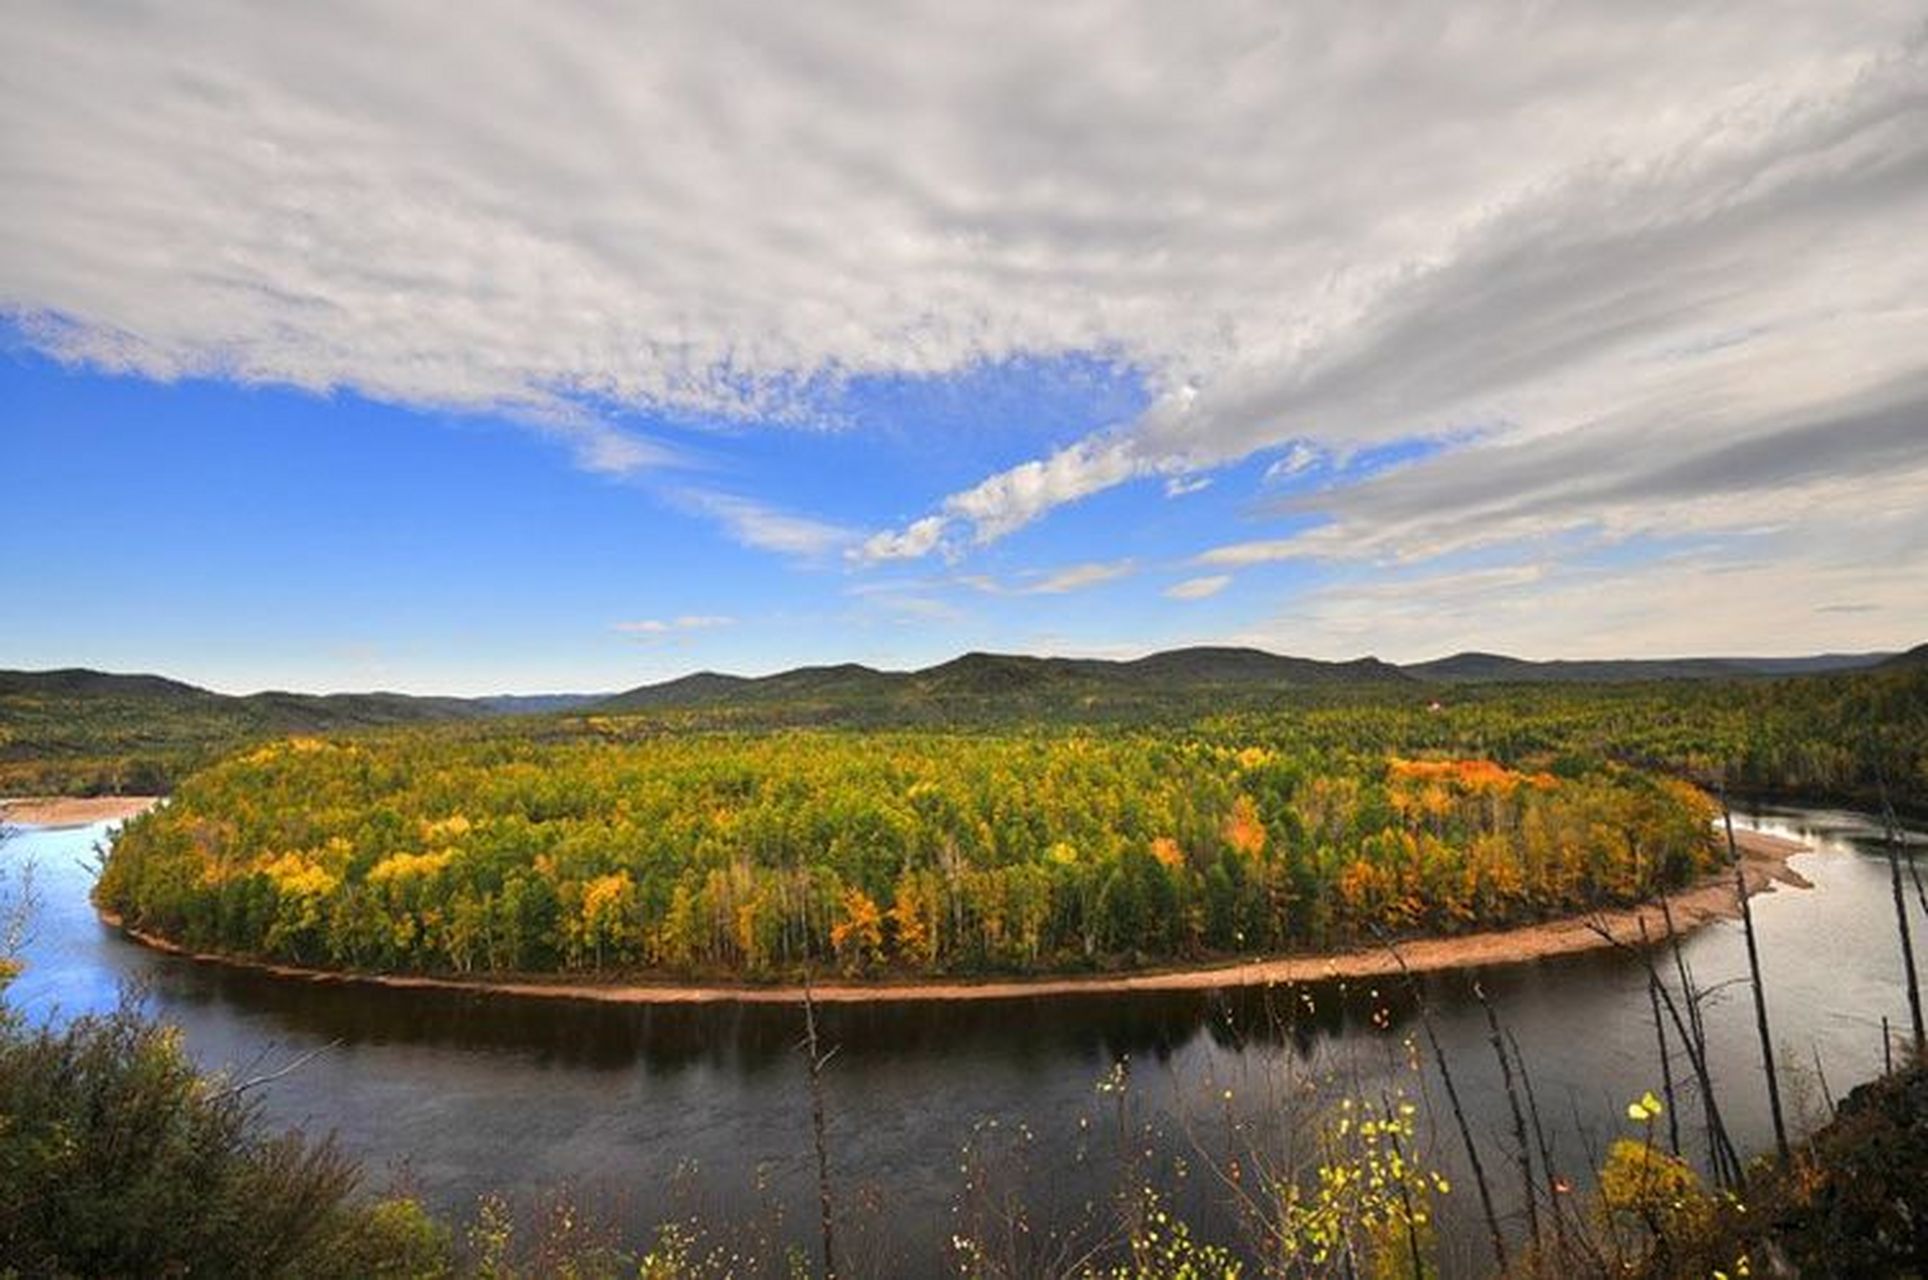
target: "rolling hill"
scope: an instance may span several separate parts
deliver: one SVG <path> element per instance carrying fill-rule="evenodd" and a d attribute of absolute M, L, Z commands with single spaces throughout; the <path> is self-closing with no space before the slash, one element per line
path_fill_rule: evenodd
<path fill-rule="evenodd" d="M 802 667 L 758 677 L 704 671 L 611 694 L 500 695 L 480 698 L 426 697 L 388 692 L 317 694 L 270 691 L 245 695 L 223 694 L 161 676 L 88 670 L 0 671 L 0 794 L 157 790 L 215 757 L 248 742 L 294 734 L 329 734 L 398 726 L 474 722 L 510 715 L 663 715 L 668 724 L 755 727 L 816 724 L 957 726 L 1026 720 L 1147 721 L 1277 706 L 1283 699 L 1376 698 L 1454 685 L 1751 679 L 1913 668 L 1928 662 L 1928 645 L 1900 654 L 1824 654 L 1807 657 L 1538 661 L 1473 651 L 1401 667 L 1370 657 L 1336 663 L 1229 646 L 1197 646 L 1121 660 L 972 652 L 922 670 L 888 671 L 854 663 Z"/>
<path fill-rule="evenodd" d="M 1879 670 L 1916 670 L 1928 666 L 1928 642 L 1905 651 L 1888 656 L 1877 664 Z"/>
<path fill-rule="evenodd" d="M 145 791 L 165 789 L 176 776 L 244 742 L 285 735 L 333 733 L 391 726 L 476 719 L 517 709 L 556 710 L 556 706 L 526 707 L 542 699 L 470 699 L 415 696 L 385 692 L 316 695 L 277 691 L 231 696 L 156 675 L 111 673 L 74 668 L 48 671 L 0 671 L 0 794 L 42 791 Z"/>
<path fill-rule="evenodd" d="M 1254 648 L 1203 646 L 1158 652 L 1132 660 L 1042 657 L 975 652 L 917 671 L 884 671 L 856 664 L 798 668 L 757 678 L 705 672 L 633 688 L 585 706 L 600 713 L 674 709 L 766 708 L 780 704 L 810 703 L 898 711 L 989 700 L 1034 704 L 1085 699 L 1138 701 L 1150 697 L 1212 692 L 1244 694 L 1303 689 L 1468 683 L 1621 682 L 1654 680 L 1759 678 L 1862 670 L 1907 656 L 1872 653 L 1773 658 L 1710 658 L 1534 661 L 1494 653 L 1466 652 L 1431 661 L 1397 666 L 1372 657 L 1336 662 L 1279 655 Z"/>
<path fill-rule="evenodd" d="M 910 671 L 883 671 L 855 664 L 800 668 L 754 679 L 707 672 L 625 691 L 593 705 L 594 712 L 617 712 L 677 708 L 764 707 L 780 704 L 807 704 L 881 713 L 956 710 L 966 704 L 998 703 L 1017 709 L 1044 710 L 1055 704 L 1076 705 L 1134 703 L 1177 695 L 1216 692 L 1259 693 L 1271 690 L 1412 684 L 1412 677 L 1372 657 L 1343 663 L 1282 656 L 1247 648 L 1199 647 L 1160 652 L 1134 660 L 1078 659 L 973 652 L 931 667 Z"/>

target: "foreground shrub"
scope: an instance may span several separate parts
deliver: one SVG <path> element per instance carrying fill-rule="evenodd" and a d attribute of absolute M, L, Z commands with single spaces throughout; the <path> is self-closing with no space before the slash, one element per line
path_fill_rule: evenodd
<path fill-rule="evenodd" d="M 1808 1275 L 1916 1275 L 1928 1273 L 1928 1063 L 1856 1088 L 1842 1101 L 1837 1118 L 1797 1152 L 1793 1167 L 1763 1198 L 1759 1211 L 1788 1260 Z"/>
<path fill-rule="evenodd" d="M 266 1136 L 245 1089 L 199 1074 L 182 1049 L 175 1029 L 152 1023 L 129 1003 L 110 1014 L 77 1019 L 62 1029 L 32 1029 L 0 1009 L 0 1273 L 30 1276 L 439 1276 L 449 1270 L 449 1234 L 412 1201 L 394 1199 L 371 1203 L 354 1195 L 358 1172 L 329 1142 L 310 1142 L 297 1133 Z"/>

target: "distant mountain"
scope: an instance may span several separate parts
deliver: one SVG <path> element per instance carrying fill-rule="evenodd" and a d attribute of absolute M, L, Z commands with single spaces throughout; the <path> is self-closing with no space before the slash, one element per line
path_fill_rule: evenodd
<path fill-rule="evenodd" d="M 103 714 L 117 708 L 133 713 L 143 708 L 176 716 L 194 715 L 287 732 L 321 731 L 336 728 L 476 717 L 488 711 L 482 703 L 469 699 L 415 696 L 389 692 L 317 694 L 269 691 L 245 695 L 227 695 L 156 675 L 107 673 L 84 668 L 44 671 L 0 671 L 0 721 L 29 710 L 60 711 L 75 717 Z"/>
<path fill-rule="evenodd" d="M 319 695 L 278 691 L 230 696 L 160 676 L 87 670 L 0 671 L 0 794 L 165 790 L 179 778 L 242 744 L 280 736 L 495 718 L 593 713 L 689 712 L 704 722 L 747 727 L 816 724 L 851 726 L 996 724 L 1019 720 L 1101 723 L 1268 707 L 1299 691 L 1424 691 L 1439 683 L 1576 682 L 1783 677 L 1863 670 L 1910 670 L 1928 666 L 1928 644 L 1902 654 L 1822 654 L 1808 657 L 1537 661 L 1474 651 L 1401 667 L 1370 657 L 1335 663 L 1222 645 L 1175 649 L 1125 661 L 973 652 L 919 671 L 885 671 L 854 663 L 803 667 L 757 678 L 705 671 L 608 695 L 570 693 L 454 698 L 380 692 Z"/>
<path fill-rule="evenodd" d="M 1362 683 L 1399 683 L 1411 679 L 1397 667 L 1369 657 L 1339 663 L 1278 655 L 1252 648 L 1194 647 L 1157 653 L 1120 665 L 1136 677 L 1160 681 L 1215 685 L 1238 684 L 1326 685 Z"/>
<path fill-rule="evenodd" d="M 426 697 L 389 692 L 345 693 L 319 695 L 274 691 L 240 696 L 234 700 L 259 711 L 266 718 L 299 729 L 472 718 L 488 713 L 477 701 L 450 697 Z M 217 699 L 226 695 L 209 694 Z"/>
<path fill-rule="evenodd" d="M 909 676 L 928 693 L 941 696 L 993 696 L 1025 692 L 1087 678 L 1093 669 L 1078 660 L 1040 658 L 1018 655 L 972 652 Z"/>
<path fill-rule="evenodd" d="M 499 715 L 550 714 L 569 711 L 601 701 L 609 695 L 603 694 L 559 693 L 551 694 L 515 695 L 507 694 L 483 696 L 467 700 L 489 713 Z"/>
<path fill-rule="evenodd" d="M 236 697 L 162 677 L 66 669 L 51 671 L 0 671 L 0 793 L 131 791 L 162 791 L 195 767 L 242 744 L 266 738 L 478 718 L 490 713 L 480 702 L 453 698 L 425 698 L 387 692 L 320 695 L 272 691 Z"/>
<path fill-rule="evenodd" d="M 1276 655 L 1253 649 L 1202 647 L 1160 652 L 1136 660 L 1074 659 L 973 652 L 928 668 L 902 672 L 881 671 L 856 664 L 803 668 L 755 678 L 703 673 L 629 690 L 594 705 L 597 711 L 633 711 L 646 709 L 755 707 L 782 704 L 809 704 L 834 709 L 883 712 L 937 711 L 963 704 L 1001 704 L 1043 710 L 1057 704 L 1140 702 L 1166 695 L 1216 690 L 1261 693 L 1265 690 L 1411 682 L 1399 669 L 1370 657 L 1350 662 L 1327 662 Z"/>
<path fill-rule="evenodd" d="M 1533 661 L 1500 654 L 1471 652 L 1400 667 L 1371 657 L 1335 662 L 1280 655 L 1253 648 L 1204 646 L 1157 652 L 1131 661 L 972 652 L 925 669 L 887 672 L 856 664 L 804 667 L 756 678 L 707 672 L 641 686 L 586 705 L 600 712 L 690 709 L 814 708 L 833 716 L 870 713 L 875 718 L 942 714 L 973 706 L 1041 713 L 1072 706 L 1146 706 L 1162 696 L 1213 693 L 1243 697 L 1292 689 L 1362 687 L 1425 683 L 1614 682 L 1665 679 L 1726 679 L 1815 674 L 1866 669 L 1895 659 L 1887 653 L 1831 654 L 1785 658 L 1713 658 Z"/>
<path fill-rule="evenodd" d="M 606 694 L 495 695 L 472 698 L 412 695 L 389 692 L 314 694 L 274 691 L 232 696 L 157 675 L 111 673 L 81 668 L 44 671 L 0 670 L 0 702 L 68 700 L 91 703 L 118 701 L 160 704 L 173 708 L 232 714 L 295 732 L 354 726 L 566 711 L 604 699 Z"/>
<path fill-rule="evenodd" d="M 836 696 L 861 695 L 871 692 L 890 681 L 889 674 L 859 664 L 847 663 L 834 665 L 797 668 L 758 682 L 764 691 L 784 696 Z"/>
<path fill-rule="evenodd" d="M 1547 682 L 1609 682 L 1681 679 L 1712 679 L 1819 674 L 1865 669 L 1877 666 L 1892 656 L 1886 653 L 1832 654 L 1786 658 L 1721 657 L 1711 658 L 1535 661 L 1484 652 L 1464 652 L 1444 658 L 1402 666 L 1401 670 L 1418 679 L 1444 683 Z"/>
<path fill-rule="evenodd" d="M 1752 672 L 1764 675 L 1798 675 L 1853 671 L 1883 666 L 1898 655 L 1885 652 L 1856 654 L 1831 653 L 1802 657 L 1774 658 L 1738 658 L 1725 660 L 1746 667 Z"/>
<path fill-rule="evenodd" d="M 1877 664 L 1879 670 L 1912 670 L 1928 667 L 1928 642 L 1901 653 L 1890 655 Z"/>
<path fill-rule="evenodd" d="M 89 718 L 112 708 L 169 712 L 259 732 L 320 732 L 335 729 L 501 716 L 803 703 L 827 706 L 896 706 L 1007 699 L 1046 704 L 1059 699 L 1146 699 L 1163 694 L 1213 690 L 1246 692 L 1413 683 L 1583 682 L 1783 676 L 1928 665 L 1928 644 L 1908 651 L 1767 658 L 1742 657 L 1534 661 L 1496 653 L 1468 652 L 1400 667 L 1371 657 L 1335 662 L 1282 655 L 1247 647 L 1199 646 L 1158 652 L 1136 659 L 1065 658 L 974 652 L 916 671 L 885 671 L 854 663 L 800 667 L 759 678 L 705 671 L 612 694 L 504 694 L 470 698 L 422 696 L 388 692 L 313 694 L 275 691 L 229 696 L 158 675 L 113 673 L 81 668 L 40 671 L 0 671 L 0 728 L 30 710 Z"/>
<path fill-rule="evenodd" d="M 41 671 L 0 670 L 0 698 L 24 696 L 49 697 L 105 697 L 149 699 L 163 701 L 186 702 L 220 696 L 192 685 L 155 675 L 110 673 L 81 668 Z"/>
<path fill-rule="evenodd" d="M 631 711 L 700 704 L 724 700 L 756 682 L 750 678 L 704 671 L 656 684 L 642 686 L 601 699 L 592 705 L 597 711 Z"/>

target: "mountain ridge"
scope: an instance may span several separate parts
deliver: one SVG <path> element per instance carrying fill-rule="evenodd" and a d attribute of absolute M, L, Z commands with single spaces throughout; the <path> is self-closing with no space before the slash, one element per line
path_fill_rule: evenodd
<path fill-rule="evenodd" d="M 1875 669 L 1886 671 L 1912 670 L 1928 666 L 1928 643 L 1923 643 L 1905 651 L 1888 655 L 1875 665 Z"/>
<path fill-rule="evenodd" d="M 1082 658 L 974 651 L 920 669 L 886 670 L 855 662 L 805 665 L 756 677 L 706 670 L 613 692 L 463 696 L 407 694 L 382 690 L 300 693 L 280 689 L 228 695 L 158 674 L 109 672 L 90 668 L 0 669 L 0 699 L 59 696 L 249 707 L 263 719 L 307 722 L 324 729 L 332 722 L 381 723 L 701 705 L 734 698 L 768 701 L 791 697 L 822 697 L 892 688 L 933 696 L 988 696 L 1091 682 L 1137 686 L 1311 686 L 1543 682 L 1606 682 L 1669 679 L 1754 678 L 1910 668 L 1928 663 L 1928 643 L 1907 650 L 1772 657 L 1714 657 L 1534 660 L 1474 649 L 1416 663 L 1393 664 L 1370 655 L 1350 660 L 1312 659 L 1241 646 L 1184 646 L 1128 659 Z"/>
<path fill-rule="evenodd" d="M 1092 694 L 1222 689 L 1309 688 L 1486 683 L 1622 682 L 1661 679 L 1731 679 L 1766 678 L 1866 670 L 1903 656 L 1884 652 L 1761 658 L 1592 659 L 1539 661 L 1473 650 L 1422 663 L 1390 664 L 1372 656 L 1340 661 L 1311 659 L 1234 646 L 1190 646 L 1127 659 L 1053 657 L 973 651 L 931 666 L 905 671 L 884 671 L 857 664 L 804 667 L 753 677 L 704 672 L 636 687 L 610 696 L 584 709 L 607 712 L 781 702 L 787 698 L 865 697 L 877 700 L 917 701 L 1076 694 L 1081 688 Z"/>

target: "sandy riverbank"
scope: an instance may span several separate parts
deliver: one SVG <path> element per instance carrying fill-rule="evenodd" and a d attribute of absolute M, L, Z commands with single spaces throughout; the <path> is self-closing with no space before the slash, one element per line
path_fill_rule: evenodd
<path fill-rule="evenodd" d="M 954 980 L 861 982 L 833 981 L 812 986 L 816 1001 L 844 1003 L 927 1000 L 1002 999 L 1099 993 L 1200 990 L 1386 975 L 1397 971 L 1396 961 L 1383 948 L 1322 955 L 1292 956 L 1194 968 L 1121 974 L 973 981 Z M 629 1004 L 744 1003 L 796 1003 L 802 999 L 802 987 L 682 983 L 601 983 L 564 979 L 469 980 L 420 976 L 341 973 L 192 952 L 167 940 L 129 928 L 105 912 L 103 918 L 146 945 L 203 962 L 235 966 L 297 980 L 396 988 L 487 992 L 522 997 L 574 999 Z M 1658 903 L 1561 919 L 1511 929 L 1401 942 L 1398 950 L 1411 970 L 1425 972 L 1507 964 L 1610 946 L 1594 926 L 1604 927 L 1616 940 L 1636 941 L 1642 919 L 1655 937 L 1666 930 Z M 1757 832 L 1737 831 L 1748 893 L 1759 893 L 1777 882 L 1805 888 L 1809 883 L 1787 865 L 1789 858 L 1808 849 L 1797 842 Z M 1675 926 L 1683 931 L 1739 914 L 1732 869 L 1725 869 L 1667 899 Z"/>
<path fill-rule="evenodd" d="M 124 819 L 146 811 L 160 801 L 156 796 L 104 796 L 100 797 L 38 797 L 0 798 L 0 822 L 40 826 L 75 826 Z"/>

